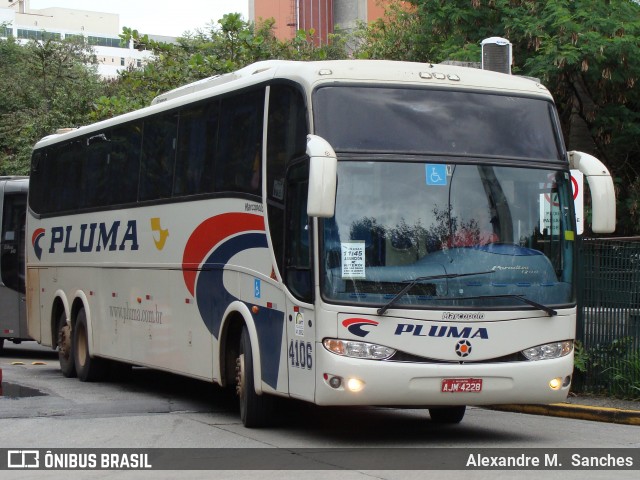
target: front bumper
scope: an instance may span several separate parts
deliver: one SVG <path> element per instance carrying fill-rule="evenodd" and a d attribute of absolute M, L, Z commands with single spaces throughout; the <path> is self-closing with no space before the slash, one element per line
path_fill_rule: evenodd
<path fill-rule="evenodd" d="M 364 360 L 339 356 L 327 351 L 322 345 L 318 343 L 316 355 L 316 395 L 315 402 L 319 405 L 382 405 L 405 406 L 477 405 L 526 403 L 531 404 L 545 404 L 565 401 L 571 385 L 565 385 L 556 390 L 550 388 L 549 382 L 556 377 L 564 381 L 573 373 L 573 354 L 550 360 L 493 363 L 435 364 Z M 478 392 L 441 392 L 442 380 L 453 378 L 482 378 L 482 390 Z M 349 391 L 344 385 L 352 378 L 360 380 L 364 385 L 359 392 Z M 339 388 L 331 387 L 329 380 L 334 376 L 343 379 Z"/>

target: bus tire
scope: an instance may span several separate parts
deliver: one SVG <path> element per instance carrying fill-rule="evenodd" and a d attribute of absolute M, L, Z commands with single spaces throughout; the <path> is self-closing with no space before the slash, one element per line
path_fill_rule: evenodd
<path fill-rule="evenodd" d="M 267 395 L 257 395 L 255 391 L 253 364 L 253 355 L 249 333 L 245 325 L 240 336 L 239 354 L 236 360 L 236 391 L 239 398 L 240 406 L 240 414 L 243 425 L 248 428 L 258 428 L 267 425 L 270 419 L 271 409 L 270 407 L 271 403 Z"/>
<path fill-rule="evenodd" d="M 442 424 L 456 424 L 461 422 L 465 414 L 466 410 L 466 406 L 453 406 L 447 407 L 430 408 L 429 411 L 430 416 L 433 423 Z"/>
<path fill-rule="evenodd" d="M 75 377 L 77 376 L 73 354 L 72 341 L 72 331 L 66 321 L 66 316 L 64 312 L 60 316 L 57 323 L 57 345 L 58 355 L 61 371 L 64 377 L 69 378 Z"/>
<path fill-rule="evenodd" d="M 106 364 L 102 359 L 90 356 L 89 339 L 85 309 L 81 308 L 77 315 L 73 330 L 73 346 L 72 350 L 76 370 L 78 378 L 84 382 L 88 382 L 100 380 L 104 376 L 106 369 Z"/>

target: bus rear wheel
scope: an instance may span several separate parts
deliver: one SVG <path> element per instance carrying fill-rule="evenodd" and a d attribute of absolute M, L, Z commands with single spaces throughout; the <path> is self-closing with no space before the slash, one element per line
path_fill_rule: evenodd
<path fill-rule="evenodd" d="M 81 309 L 78 313 L 73 330 L 73 346 L 72 350 L 76 371 L 79 379 L 84 382 L 88 382 L 100 380 L 104 375 L 106 368 L 105 362 L 99 358 L 90 356 L 89 339 L 85 310 Z"/>
<path fill-rule="evenodd" d="M 466 406 L 453 406 L 449 407 L 444 407 L 430 408 L 429 411 L 430 416 L 433 423 L 442 424 L 456 424 L 461 422 L 465 414 L 466 410 Z"/>
<path fill-rule="evenodd" d="M 265 395 L 257 395 L 255 391 L 254 379 L 253 358 L 249 333 L 245 325 L 240 336 L 239 354 L 236 360 L 236 391 L 239 398 L 241 420 L 245 427 L 250 428 L 263 427 L 269 423 L 271 413 L 271 404 L 270 399 Z"/>
<path fill-rule="evenodd" d="M 74 362 L 72 344 L 72 331 L 66 321 L 66 316 L 64 311 L 60 316 L 57 323 L 57 338 L 58 356 L 61 370 L 64 377 L 71 378 L 77 376 Z"/>

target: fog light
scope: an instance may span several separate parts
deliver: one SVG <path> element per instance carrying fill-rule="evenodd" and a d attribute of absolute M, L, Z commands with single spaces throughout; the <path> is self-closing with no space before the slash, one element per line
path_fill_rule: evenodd
<path fill-rule="evenodd" d="M 352 392 L 357 392 L 361 391 L 364 387 L 364 382 L 358 379 L 352 378 L 347 381 L 347 388 Z"/>
<path fill-rule="evenodd" d="M 571 383 L 571 375 L 567 376 L 566 376 L 562 384 L 562 387 L 568 387 Z"/>
<path fill-rule="evenodd" d="M 558 390 L 561 388 L 562 384 L 562 379 L 560 378 L 555 378 L 549 381 L 549 387 L 553 390 Z"/>
<path fill-rule="evenodd" d="M 340 387 L 342 383 L 342 379 L 340 377 L 336 377 L 334 376 L 330 378 L 328 383 L 332 388 L 336 389 L 340 388 Z"/>

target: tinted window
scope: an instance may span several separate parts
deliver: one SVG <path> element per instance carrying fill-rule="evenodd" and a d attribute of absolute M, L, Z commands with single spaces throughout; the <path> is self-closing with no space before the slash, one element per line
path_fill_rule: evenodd
<path fill-rule="evenodd" d="M 26 215 L 26 194 L 11 194 L 5 196 L 4 200 L 2 216 L 2 236 L 0 239 L 0 252 L 1 256 L 0 267 L 0 272 L 2 283 L 10 289 L 24 293 L 25 289 L 24 268 L 25 225 Z"/>
<path fill-rule="evenodd" d="M 213 178 L 213 173 L 216 149 L 218 125 L 218 112 L 219 102 L 214 102 L 193 108 L 180 111 L 178 142 L 178 152 L 175 175 L 174 196 L 213 192 L 214 187 Z"/>
<path fill-rule="evenodd" d="M 120 126 L 112 130 L 109 135 L 111 150 L 105 166 L 105 174 L 107 178 L 107 205 L 128 203 L 136 201 L 139 174 L 140 170 L 140 161 L 142 134 L 142 126 L 140 122 Z"/>
<path fill-rule="evenodd" d="M 314 93 L 316 132 L 327 139 L 336 150 L 351 151 L 498 156 L 562 161 L 563 155 L 554 125 L 553 105 L 546 100 L 511 96 L 469 92 L 398 88 L 322 87 Z"/>
<path fill-rule="evenodd" d="M 218 157 L 220 161 L 216 164 L 215 180 L 216 190 L 221 192 L 228 191 L 259 193 L 260 189 L 262 127 L 263 123 L 264 99 L 264 91 L 260 90 L 241 95 L 226 98 L 222 100 L 218 148 Z"/>
<path fill-rule="evenodd" d="M 230 96 L 221 100 L 213 99 L 170 112 L 149 116 L 144 119 L 101 130 L 35 151 L 32 160 L 30 206 L 38 214 L 78 211 L 148 201 L 176 198 L 205 193 L 244 193 L 261 194 L 261 147 L 264 104 L 264 88 Z"/>
<path fill-rule="evenodd" d="M 306 148 L 307 125 L 306 106 L 301 92 L 292 86 L 286 85 L 275 85 L 270 88 L 269 101 L 267 147 L 266 151 L 267 159 L 267 201 L 268 215 L 273 248 L 278 267 L 283 273 L 284 251 L 284 203 L 286 170 L 291 161 L 304 155 Z"/>
<path fill-rule="evenodd" d="M 144 124 L 140 177 L 140 185 L 139 200 L 151 200 L 171 197 L 172 192 L 174 167 L 177 137 L 177 116 L 174 112 L 145 119 Z"/>

